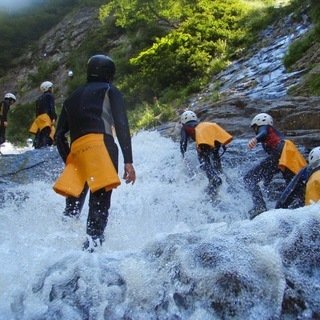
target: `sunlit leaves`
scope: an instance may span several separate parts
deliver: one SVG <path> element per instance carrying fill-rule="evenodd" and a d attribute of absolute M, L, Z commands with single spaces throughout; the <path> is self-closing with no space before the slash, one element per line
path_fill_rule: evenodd
<path fill-rule="evenodd" d="M 124 28 L 130 28 L 145 21 L 146 23 L 157 20 L 161 24 L 173 27 L 175 24 L 179 24 L 183 19 L 191 15 L 193 11 L 194 1 L 184 0 L 112 0 L 100 9 L 100 19 L 103 20 L 111 14 L 112 14 L 116 17 L 118 25 Z"/>

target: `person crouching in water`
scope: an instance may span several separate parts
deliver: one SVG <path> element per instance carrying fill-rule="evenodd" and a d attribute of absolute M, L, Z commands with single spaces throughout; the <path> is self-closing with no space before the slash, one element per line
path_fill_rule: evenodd
<path fill-rule="evenodd" d="M 263 197 L 259 184 L 262 180 L 266 187 L 272 180 L 274 175 L 281 172 L 287 184 L 288 184 L 297 172 L 306 165 L 306 161 L 292 142 L 284 139 L 283 135 L 273 127 L 273 119 L 268 113 L 261 113 L 254 117 L 251 123 L 251 127 L 254 131 L 256 136 L 250 140 L 247 146 L 249 149 L 253 149 L 258 143 L 262 144 L 263 148 L 268 155 L 259 164 L 255 166 L 245 175 L 244 180 L 245 185 L 251 194 L 254 206 L 249 212 L 249 218 L 252 219 L 261 213 L 267 210 L 266 204 Z"/>
<path fill-rule="evenodd" d="M 122 95 L 119 89 L 112 84 L 116 69 L 114 62 L 110 57 L 100 54 L 91 57 L 87 64 L 87 83 L 77 89 L 64 101 L 57 127 L 55 138 L 57 147 L 60 155 L 67 165 L 53 187 L 56 192 L 66 197 L 68 205 L 76 204 L 76 198 L 81 202 L 76 209 L 68 212 L 78 215 L 82 207 L 87 188 L 90 188 L 89 211 L 87 222 L 87 239 L 82 246 L 84 250 L 91 252 L 105 241 L 104 232 L 107 224 L 111 200 L 112 190 L 121 184 L 118 175 L 118 147 L 114 140 L 112 128 L 114 126 L 123 156 L 124 162 L 124 173 L 123 178 L 125 182 L 134 184 L 136 177 L 133 165 L 131 139 L 128 121 Z M 69 132 L 70 138 L 70 147 L 66 136 Z"/>
<path fill-rule="evenodd" d="M 219 153 L 221 146 L 225 152 L 226 148 L 226 145 L 232 141 L 233 137 L 216 123 L 206 122 L 200 122 L 196 114 L 192 111 L 185 111 L 181 116 L 181 122 L 182 126 L 181 131 L 180 150 L 183 158 L 187 149 L 187 144 L 189 138 L 196 142 L 197 151 L 201 169 L 204 170 L 209 181 L 208 193 L 214 196 L 217 194 L 219 186 L 223 183 L 218 173 L 221 173 L 221 161 Z"/>
<path fill-rule="evenodd" d="M 320 199 L 320 147 L 316 147 L 309 152 L 308 160 L 309 164 L 299 171 L 299 172 L 291 181 L 287 187 L 282 194 L 276 205 L 276 209 L 283 208 L 294 208 L 311 205 L 313 203 L 317 203 Z"/>

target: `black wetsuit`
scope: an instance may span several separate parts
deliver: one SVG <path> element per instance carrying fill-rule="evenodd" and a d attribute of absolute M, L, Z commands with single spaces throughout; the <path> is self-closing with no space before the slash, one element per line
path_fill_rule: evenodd
<path fill-rule="evenodd" d="M 305 205 L 306 186 L 309 179 L 313 173 L 320 170 L 320 160 L 317 161 L 308 165 L 301 169 L 288 185 L 277 202 L 276 205 L 276 209 L 283 208 L 296 208 L 301 207 Z"/>
<path fill-rule="evenodd" d="M 118 170 L 118 148 L 114 140 L 112 133 L 112 126 L 114 126 L 124 159 L 124 163 L 132 163 L 132 152 L 130 132 L 126 113 L 121 92 L 114 86 L 105 82 L 90 82 L 74 91 L 65 101 L 58 122 L 55 138 L 58 150 L 61 157 L 65 162 L 70 152 L 70 147 L 66 135 L 70 134 L 71 144 L 79 138 L 85 135 L 95 133 L 99 133 L 104 135 L 104 142 L 116 170 Z M 107 223 L 112 191 L 106 191 L 104 188 L 90 194 L 89 207 L 89 213 L 87 223 L 87 234 L 94 238 L 102 238 Z M 78 215 L 82 208 L 88 188 L 85 186 L 80 198 L 68 197 L 65 215 Z"/>
<path fill-rule="evenodd" d="M 258 184 L 260 181 L 264 181 L 265 185 L 269 184 L 275 174 L 281 172 L 287 184 L 290 182 L 294 175 L 290 170 L 286 169 L 282 172 L 279 168 L 279 163 L 282 151 L 285 144 L 284 137 L 276 129 L 269 125 L 265 125 L 258 127 L 258 132 L 256 136 L 257 141 L 262 143 L 262 145 L 268 156 L 257 165 L 255 166 L 245 175 L 244 180 L 246 186 L 252 195 L 255 208 L 262 208 L 266 211 L 266 205 L 260 188 Z"/>
<path fill-rule="evenodd" d="M 221 145 L 217 140 L 214 148 L 206 144 L 200 144 L 197 149 L 198 155 L 198 159 L 200 163 L 200 168 L 205 172 L 208 179 L 210 183 L 209 188 L 209 192 L 213 194 L 217 193 L 217 188 L 221 185 L 222 181 L 218 174 L 222 172 L 221 161 L 219 152 Z M 187 149 L 187 144 L 189 137 L 195 142 L 195 127 L 201 122 L 193 120 L 182 125 L 181 131 L 180 148 L 181 153 L 183 157 Z"/>
<path fill-rule="evenodd" d="M 55 99 L 53 94 L 49 91 L 48 91 L 44 93 L 37 99 L 36 104 L 36 117 L 37 117 L 43 114 L 48 114 L 48 115 L 52 121 L 57 119 L 57 116 L 55 106 Z M 41 130 L 39 130 L 36 134 L 34 141 L 34 147 L 37 149 L 50 145 L 52 145 L 53 141 L 50 137 L 51 131 L 51 127 L 47 126 Z"/>
<path fill-rule="evenodd" d="M 7 118 L 8 112 L 10 108 L 10 103 L 8 99 L 4 99 L 0 104 L 0 145 L 4 143 L 6 139 L 5 135 L 6 129 L 4 122 L 7 122 Z"/>

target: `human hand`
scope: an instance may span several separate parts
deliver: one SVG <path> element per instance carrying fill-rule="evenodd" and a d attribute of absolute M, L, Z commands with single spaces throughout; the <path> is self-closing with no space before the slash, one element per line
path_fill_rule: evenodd
<path fill-rule="evenodd" d="M 247 145 L 248 148 L 251 149 L 252 149 L 256 146 L 258 142 L 256 138 L 252 138 Z"/>
<path fill-rule="evenodd" d="M 123 179 L 125 180 L 126 184 L 132 183 L 132 185 L 134 184 L 136 179 L 135 170 L 132 164 L 130 163 L 125 163 L 124 168 L 124 172 Z"/>
<path fill-rule="evenodd" d="M 7 124 L 8 125 L 6 121 L 4 121 L 4 127 L 7 128 Z"/>

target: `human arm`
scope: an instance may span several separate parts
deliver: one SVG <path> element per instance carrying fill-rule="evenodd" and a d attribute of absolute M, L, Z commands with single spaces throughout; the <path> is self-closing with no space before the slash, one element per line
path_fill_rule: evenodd
<path fill-rule="evenodd" d="M 121 92 L 115 87 L 111 85 L 109 92 L 109 96 L 111 108 L 112 115 L 114 122 L 115 129 L 120 146 L 123 155 L 124 161 L 124 173 L 123 177 L 127 184 L 130 183 L 134 184 L 136 177 L 134 168 L 132 162 L 133 164 L 132 148 L 130 131 L 126 111 L 123 100 Z"/>
<path fill-rule="evenodd" d="M 69 127 L 67 118 L 67 114 L 65 109 L 64 106 L 63 106 L 59 119 L 56 131 L 55 138 L 55 142 L 57 146 L 58 151 L 61 157 L 65 163 L 70 152 L 70 146 L 67 139 L 66 135 L 69 131 Z"/>
<path fill-rule="evenodd" d="M 123 178 L 127 184 L 131 183 L 134 184 L 136 179 L 135 170 L 132 164 L 130 163 L 125 163 L 124 166 L 124 173 Z"/>
<path fill-rule="evenodd" d="M 51 93 L 46 96 L 46 100 L 47 108 L 48 112 L 47 112 L 49 116 L 52 121 L 53 125 L 54 124 L 57 118 L 56 110 L 55 105 L 55 99 L 53 94 Z"/>
<path fill-rule="evenodd" d="M 266 125 L 262 125 L 264 126 L 259 126 L 258 129 L 257 135 L 248 142 L 247 146 L 249 149 L 253 149 L 257 144 L 258 143 L 263 141 L 267 138 L 268 134 L 268 126 Z"/>
<path fill-rule="evenodd" d="M 182 125 L 181 132 L 180 147 L 180 151 L 183 157 L 184 157 L 185 153 L 187 150 L 187 143 L 188 137 L 185 129 Z"/>

